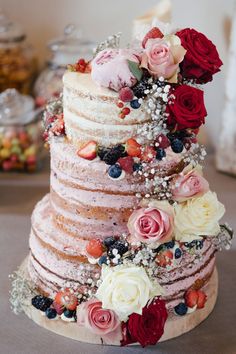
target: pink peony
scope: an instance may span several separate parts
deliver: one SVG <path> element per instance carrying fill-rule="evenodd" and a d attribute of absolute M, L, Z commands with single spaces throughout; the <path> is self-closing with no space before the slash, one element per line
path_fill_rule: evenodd
<path fill-rule="evenodd" d="M 102 336 L 108 335 L 109 333 L 109 338 L 113 338 L 110 336 L 114 336 L 120 335 L 121 331 L 121 324 L 117 316 L 114 311 L 101 308 L 103 303 L 95 299 L 91 299 L 86 302 L 81 303 L 77 308 L 77 322 L 79 326 L 83 326 L 85 327 L 95 334 Z"/>
<path fill-rule="evenodd" d="M 209 189 L 209 185 L 207 180 L 201 175 L 200 170 L 196 169 L 192 169 L 189 171 L 183 171 L 183 174 L 180 175 L 175 178 L 174 179 L 172 183 L 172 191 L 173 199 L 179 202 L 182 202 L 188 199 L 202 195 L 208 191 Z"/>
<path fill-rule="evenodd" d="M 91 76 L 94 81 L 100 86 L 105 87 L 118 91 L 124 87 L 132 87 L 137 81 L 133 74 L 131 72 L 128 65 L 128 60 L 133 61 L 139 63 L 138 54 L 132 50 L 126 49 L 112 49 L 108 48 L 98 53 L 98 54 L 93 60 L 91 64 Z"/>
<path fill-rule="evenodd" d="M 131 235 L 132 241 L 138 241 L 149 244 L 151 246 L 155 247 L 159 244 L 167 242 L 170 240 L 173 232 L 173 224 L 174 218 L 172 208 L 168 202 L 162 201 L 151 201 L 146 208 L 141 208 L 134 211 L 131 215 L 128 221 L 128 228 Z"/>
<path fill-rule="evenodd" d="M 179 64 L 183 61 L 186 51 L 181 45 L 180 39 L 176 35 L 171 35 L 167 37 L 150 39 L 146 42 L 145 49 L 141 62 L 141 67 L 146 68 L 153 77 L 157 78 L 162 77 L 170 82 L 177 83 L 177 76 L 179 69 Z"/>

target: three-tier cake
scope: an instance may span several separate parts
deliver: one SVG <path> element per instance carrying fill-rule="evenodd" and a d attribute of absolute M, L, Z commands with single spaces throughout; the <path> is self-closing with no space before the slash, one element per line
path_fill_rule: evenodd
<path fill-rule="evenodd" d="M 11 302 L 15 311 L 21 309 L 37 323 L 57 333 L 85 342 L 119 345 L 126 345 L 138 343 L 144 347 L 174 337 L 192 329 L 207 317 L 214 307 L 217 295 L 217 272 L 215 266 L 215 255 L 217 250 L 229 246 L 233 234 L 228 226 L 218 224 L 225 210 L 203 176 L 201 164 L 206 154 L 204 148 L 197 143 L 197 134 L 207 115 L 201 85 L 210 81 L 222 64 L 215 46 L 202 34 L 192 29 L 186 29 L 173 33 L 165 33 L 162 28 L 152 27 L 139 44 L 123 49 L 119 48 L 119 36 L 113 36 L 99 46 L 90 62 L 81 59 L 74 65 L 69 65 L 63 79 L 63 98 L 49 104 L 44 115 L 45 131 L 44 136 L 50 146 L 51 160 L 50 192 L 38 203 L 33 212 L 30 239 L 30 253 L 14 278 Z"/>

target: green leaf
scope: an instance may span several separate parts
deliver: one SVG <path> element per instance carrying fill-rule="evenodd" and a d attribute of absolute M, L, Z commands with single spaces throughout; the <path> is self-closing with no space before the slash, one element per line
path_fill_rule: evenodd
<path fill-rule="evenodd" d="M 133 61 L 128 60 L 128 65 L 131 72 L 138 81 L 140 81 L 142 77 L 143 73 L 139 66 L 139 64 Z"/>

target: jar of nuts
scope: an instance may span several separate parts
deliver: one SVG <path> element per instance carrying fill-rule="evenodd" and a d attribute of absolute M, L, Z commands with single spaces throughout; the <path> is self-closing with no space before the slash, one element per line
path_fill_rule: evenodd
<path fill-rule="evenodd" d="M 8 89 L 0 94 L 0 170 L 5 171 L 19 171 L 34 172 L 40 167 L 44 153 L 42 137 L 41 110 L 39 109 L 35 110 L 34 105 L 34 100 L 31 96 L 22 95 L 14 89 Z"/>
<path fill-rule="evenodd" d="M 45 105 L 48 100 L 59 96 L 62 90 L 62 77 L 66 69 L 68 64 L 74 64 L 79 58 L 90 59 L 93 53 L 93 48 L 97 45 L 93 42 L 82 38 L 81 33 L 74 25 L 70 24 L 65 27 L 63 36 L 49 41 L 48 45 L 50 56 L 48 61 L 44 69 L 40 74 L 37 79 L 34 86 L 34 94 L 36 98 L 36 103 L 39 107 Z"/>
<path fill-rule="evenodd" d="M 26 35 L 19 25 L 10 21 L 4 14 L 0 12 L 0 93 L 8 88 L 16 88 L 20 92 L 24 94 L 28 94 L 31 92 L 33 80 L 35 77 L 37 67 L 33 49 L 26 41 Z"/>

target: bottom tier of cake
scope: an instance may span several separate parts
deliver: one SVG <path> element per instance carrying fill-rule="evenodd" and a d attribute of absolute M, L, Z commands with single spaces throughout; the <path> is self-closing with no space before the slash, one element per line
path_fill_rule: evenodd
<path fill-rule="evenodd" d="M 27 316 L 40 326 L 60 335 L 83 342 L 95 344 L 115 345 L 120 347 L 121 333 L 118 332 L 116 338 L 111 339 L 103 338 L 100 336 L 92 333 L 85 328 L 80 326 L 75 322 L 70 322 L 72 323 L 65 322 L 59 318 L 55 320 L 50 320 L 45 316 L 43 312 L 36 310 L 30 303 L 31 299 L 29 299 L 29 304 L 25 306 L 24 310 Z M 193 329 L 208 317 L 215 305 L 218 291 L 218 278 L 217 269 L 215 268 L 209 281 L 203 289 L 208 298 L 204 308 L 195 310 L 195 311 L 182 317 L 173 315 L 169 316 L 165 324 L 164 333 L 159 342 L 165 341 L 183 334 Z M 24 277 L 29 278 L 27 267 L 28 258 L 21 264 L 20 270 L 24 276 Z"/>

